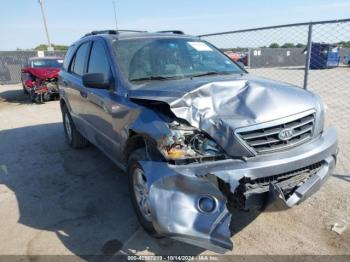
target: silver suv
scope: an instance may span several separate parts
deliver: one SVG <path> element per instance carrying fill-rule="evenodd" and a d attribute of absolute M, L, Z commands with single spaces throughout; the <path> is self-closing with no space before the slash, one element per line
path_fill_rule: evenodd
<path fill-rule="evenodd" d="M 337 136 L 334 128 L 324 129 L 325 110 L 319 97 L 311 92 L 287 84 L 252 76 L 212 45 L 196 37 L 185 35 L 179 31 L 155 33 L 116 31 L 102 31 L 89 33 L 73 44 L 66 55 L 59 81 L 64 130 L 67 142 L 74 148 L 86 147 L 89 142 L 95 145 L 128 174 L 130 196 L 140 223 L 146 231 L 155 236 L 166 236 L 218 252 L 224 252 L 233 248 L 229 227 L 232 209 L 249 210 L 263 207 L 269 199 L 280 209 L 289 208 L 300 203 L 320 188 L 335 167 L 337 152 Z"/>

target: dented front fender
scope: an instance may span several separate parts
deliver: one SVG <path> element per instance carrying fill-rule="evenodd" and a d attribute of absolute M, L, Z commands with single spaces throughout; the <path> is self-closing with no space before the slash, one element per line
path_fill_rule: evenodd
<path fill-rule="evenodd" d="M 162 174 L 162 168 L 166 168 L 167 164 L 158 162 L 144 161 L 141 164 L 146 174 L 149 174 L 149 190 L 151 212 L 155 229 L 160 233 L 169 237 L 191 244 L 220 253 L 224 253 L 229 250 L 232 250 L 233 246 L 230 236 L 229 226 L 231 219 L 231 215 L 226 207 L 226 199 L 213 181 L 207 179 L 194 176 L 189 176 L 173 173 L 168 168 L 166 174 L 158 179 L 156 179 L 154 170 L 158 170 L 157 174 Z M 212 210 L 207 211 L 201 210 L 199 203 L 202 198 L 212 199 L 214 203 Z"/>

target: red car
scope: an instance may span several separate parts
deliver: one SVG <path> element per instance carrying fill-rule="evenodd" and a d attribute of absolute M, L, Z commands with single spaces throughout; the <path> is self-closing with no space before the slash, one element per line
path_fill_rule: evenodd
<path fill-rule="evenodd" d="M 243 63 L 244 66 L 248 66 L 248 55 L 246 54 L 241 54 L 233 52 L 228 51 L 228 52 L 225 53 L 231 60 L 235 62 L 239 62 Z"/>
<path fill-rule="evenodd" d="M 21 71 L 21 79 L 23 87 L 23 92 L 30 95 L 31 100 L 34 102 L 42 102 L 51 100 L 59 97 L 58 88 L 58 75 L 63 63 L 63 59 L 58 57 L 33 57 L 29 58 L 25 66 Z"/>

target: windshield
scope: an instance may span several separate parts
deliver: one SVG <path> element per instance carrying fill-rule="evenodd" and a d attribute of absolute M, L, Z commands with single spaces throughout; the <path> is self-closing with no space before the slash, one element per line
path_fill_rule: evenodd
<path fill-rule="evenodd" d="M 243 70 L 241 69 L 227 57 L 210 45 L 205 42 L 198 40 L 179 38 L 168 38 L 164 39 L 142 39 L 124 40 L 116 41 L 114 44 L 119 65 L 127 79 L 132 82 L 141 81 L 146 81 L 170 79 L 179 79 L 189 77 L 198 77 L 207 75 L 228 74 L 243 73 Z"/>
<path fill-rule="evenodd" d="M 32 61 L 32 67 L 37 68 L 44 67 L 48 67 L 61 68 L 63 63 L 63 60 L 47 59 L 37 59 Z"/>

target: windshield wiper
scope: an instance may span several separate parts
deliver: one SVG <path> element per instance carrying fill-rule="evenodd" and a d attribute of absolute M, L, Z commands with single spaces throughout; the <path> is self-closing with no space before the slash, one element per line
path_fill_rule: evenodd
<path fill-rule="evenodd" d="M 140 78 L 130 79 L 130 81 L 140 81 L 155 80 L 166 80 L 178 78 L 180 77 L 170 76 L 172 77 L 156 76 L 147 76 L 149 77 L 144 77 Z"/>
<path fill-rule="evenodd" d="M 188 76 L 191 78 L 194 77 L 200 77 L 204 76 L 217 75 L 232 74 L 232 72 L 222 71 L 211 71 L 207 72 L 198 74 Z"/>

